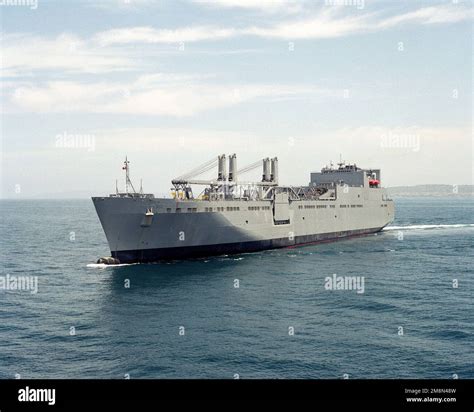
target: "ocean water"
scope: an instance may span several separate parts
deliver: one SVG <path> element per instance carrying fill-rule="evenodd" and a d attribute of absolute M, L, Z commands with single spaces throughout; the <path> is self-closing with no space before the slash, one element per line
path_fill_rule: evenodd
<path fill-rule="evenodd" d="M 474 283 L 472 257 L 474 227 L 473 200 L 440 198 L 396 199 L 396 220 L 391 228 L 373 236 L 304 247 L 188 261 L 100 268 L 87 266 L 101 256 L 110 254 L 91 200 L 1 200 L 0 252 L 1 276 L 38 276 L 38 292 L 0 290 L 0 378 L 76 378 L 234 378 L 237 374 L 241 378 L 341 378 L 346 374 L 351 378 L 451 378 L 455 374 L 460 378 L 474 378 Z M 364 277 L 364 294 L 353 290 L 325 290 L 325 279 L 333 275 Z M 455 278 L 459 287 L 452 287 Z"/>

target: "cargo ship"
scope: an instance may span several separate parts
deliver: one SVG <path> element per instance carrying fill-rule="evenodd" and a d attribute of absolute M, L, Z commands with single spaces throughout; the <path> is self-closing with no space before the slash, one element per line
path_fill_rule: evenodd
<path fill-rule="evenodd" d="M 309 184 L 302 186 L 279 185 L 278 158 L 265 158 L 240 169 L 237 168 L 237 155 L 228 155 L 220 155 L 191 171 L 172 180 L 172 189 L 170 197 L 158 197 L 135 189 L 130 178 L 130 161 L 126 158 L 123 168 L 125 172 L 125 189 L 109 195 L 92 199 L 111 252 L 111 257 L 99 259 L 98 263 L 123 263 L 150 262 L 252 252 L 332 241 L 379 232 L 394 219 L 394 203 L 382 186 L 380 169 L 365 169 L 341 161 L 335 166 L 331 164 L 322 168 L 320 172 L 311 172 Z M 261 181 L 245 181 L 244 174 L 257 168 L 262 168 Z M 201 174 L 217 169 L 214 179 L 198 179 Z M 196 197 L 192 190 L 196 187 L 204 188 Z"/>

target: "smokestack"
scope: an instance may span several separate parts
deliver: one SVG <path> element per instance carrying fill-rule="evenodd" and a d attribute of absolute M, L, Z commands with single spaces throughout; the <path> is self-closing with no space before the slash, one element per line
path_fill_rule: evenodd
<path fill-rule="evenodd" d="M 223 155 L 218 156 L 218 180 L 221 181 L 225 181 L 227 177 L 226 158 L 225 154 L 221 154 Z"/>
<path fill-rule="evenodd" d="M 237 163 L 236 154 L 233 154 L 229 156 L 229 176 L 228 180 L 231 181 L 235 182 L 237 179 Z"/>
<path fill-rule="evenodd" d="M 263 170 L 262 181 L 265 182 L 269 182 L 271 178 L 270 173 L 270 160 L 269 158 L 265 158 L 264 160 L 263 158 Z"/>
<path fill-rule="evenodd" d="M 271 160 L 271 181 L 278 184 L 278 177 L 279 179 L 278 172 L 278 158 L 276 157 L 272 159 Z"/>

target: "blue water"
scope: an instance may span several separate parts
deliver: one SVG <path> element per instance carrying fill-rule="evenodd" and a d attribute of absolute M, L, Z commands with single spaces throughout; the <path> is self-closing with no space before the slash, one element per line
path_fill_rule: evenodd
<path fill-rule="evenodd" d="M 22 291 L 0 291 L 0 378 L 13 378 L 17 373 L 23 378 L 123 378 L 127 373 L 132 378 L 233 378 L 236 373 L 242 378 L 339 378 L 346 374 L 351 378 L 451 378 L 455 373 L 461 378 L 474 378 L 474 285 L 472 255 L 474 227 L 473 199 L 397 199 L 396 226 L 404 226 L 402 240 L 397 229 L 385 231 L 378 235 L 332 243 L 234 256 L 159 264 L 99 268 L 86 266 L 109 253 L 105 239 L 91 202 L 86 200 L 24 201 L 1 201 L 0 254 L 1 274 L 38 276 L 38 294 Z M 325 278 L 335 273 L 342 276 L 365 276 L 365 292 L 361 295 L 352 290 L 329 291 L 324 288 Z M 453 279 L 458 279 L 459 287 L 453 289 Z M 234 279 L 239 279 L 240 287 L 234 288 Z M 126 279 L 130 280 L 130 288 L 123 287 Z M 289 336 L 289 326 L 294 328 L 294 336 Z M 178 333 L 184 325 L 184 337 Z M 398 334 L 400 325 L 405 333 Z"/>

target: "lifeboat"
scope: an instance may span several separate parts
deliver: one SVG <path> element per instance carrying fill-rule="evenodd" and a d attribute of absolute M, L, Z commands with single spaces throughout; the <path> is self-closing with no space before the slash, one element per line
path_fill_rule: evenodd
<path fill-rule="evenodd" d="M 377 179 L 370 179 L 369 181 L 369 185 L 372 186 L 378 186 L 380 183 L 381 182 Z"/>

